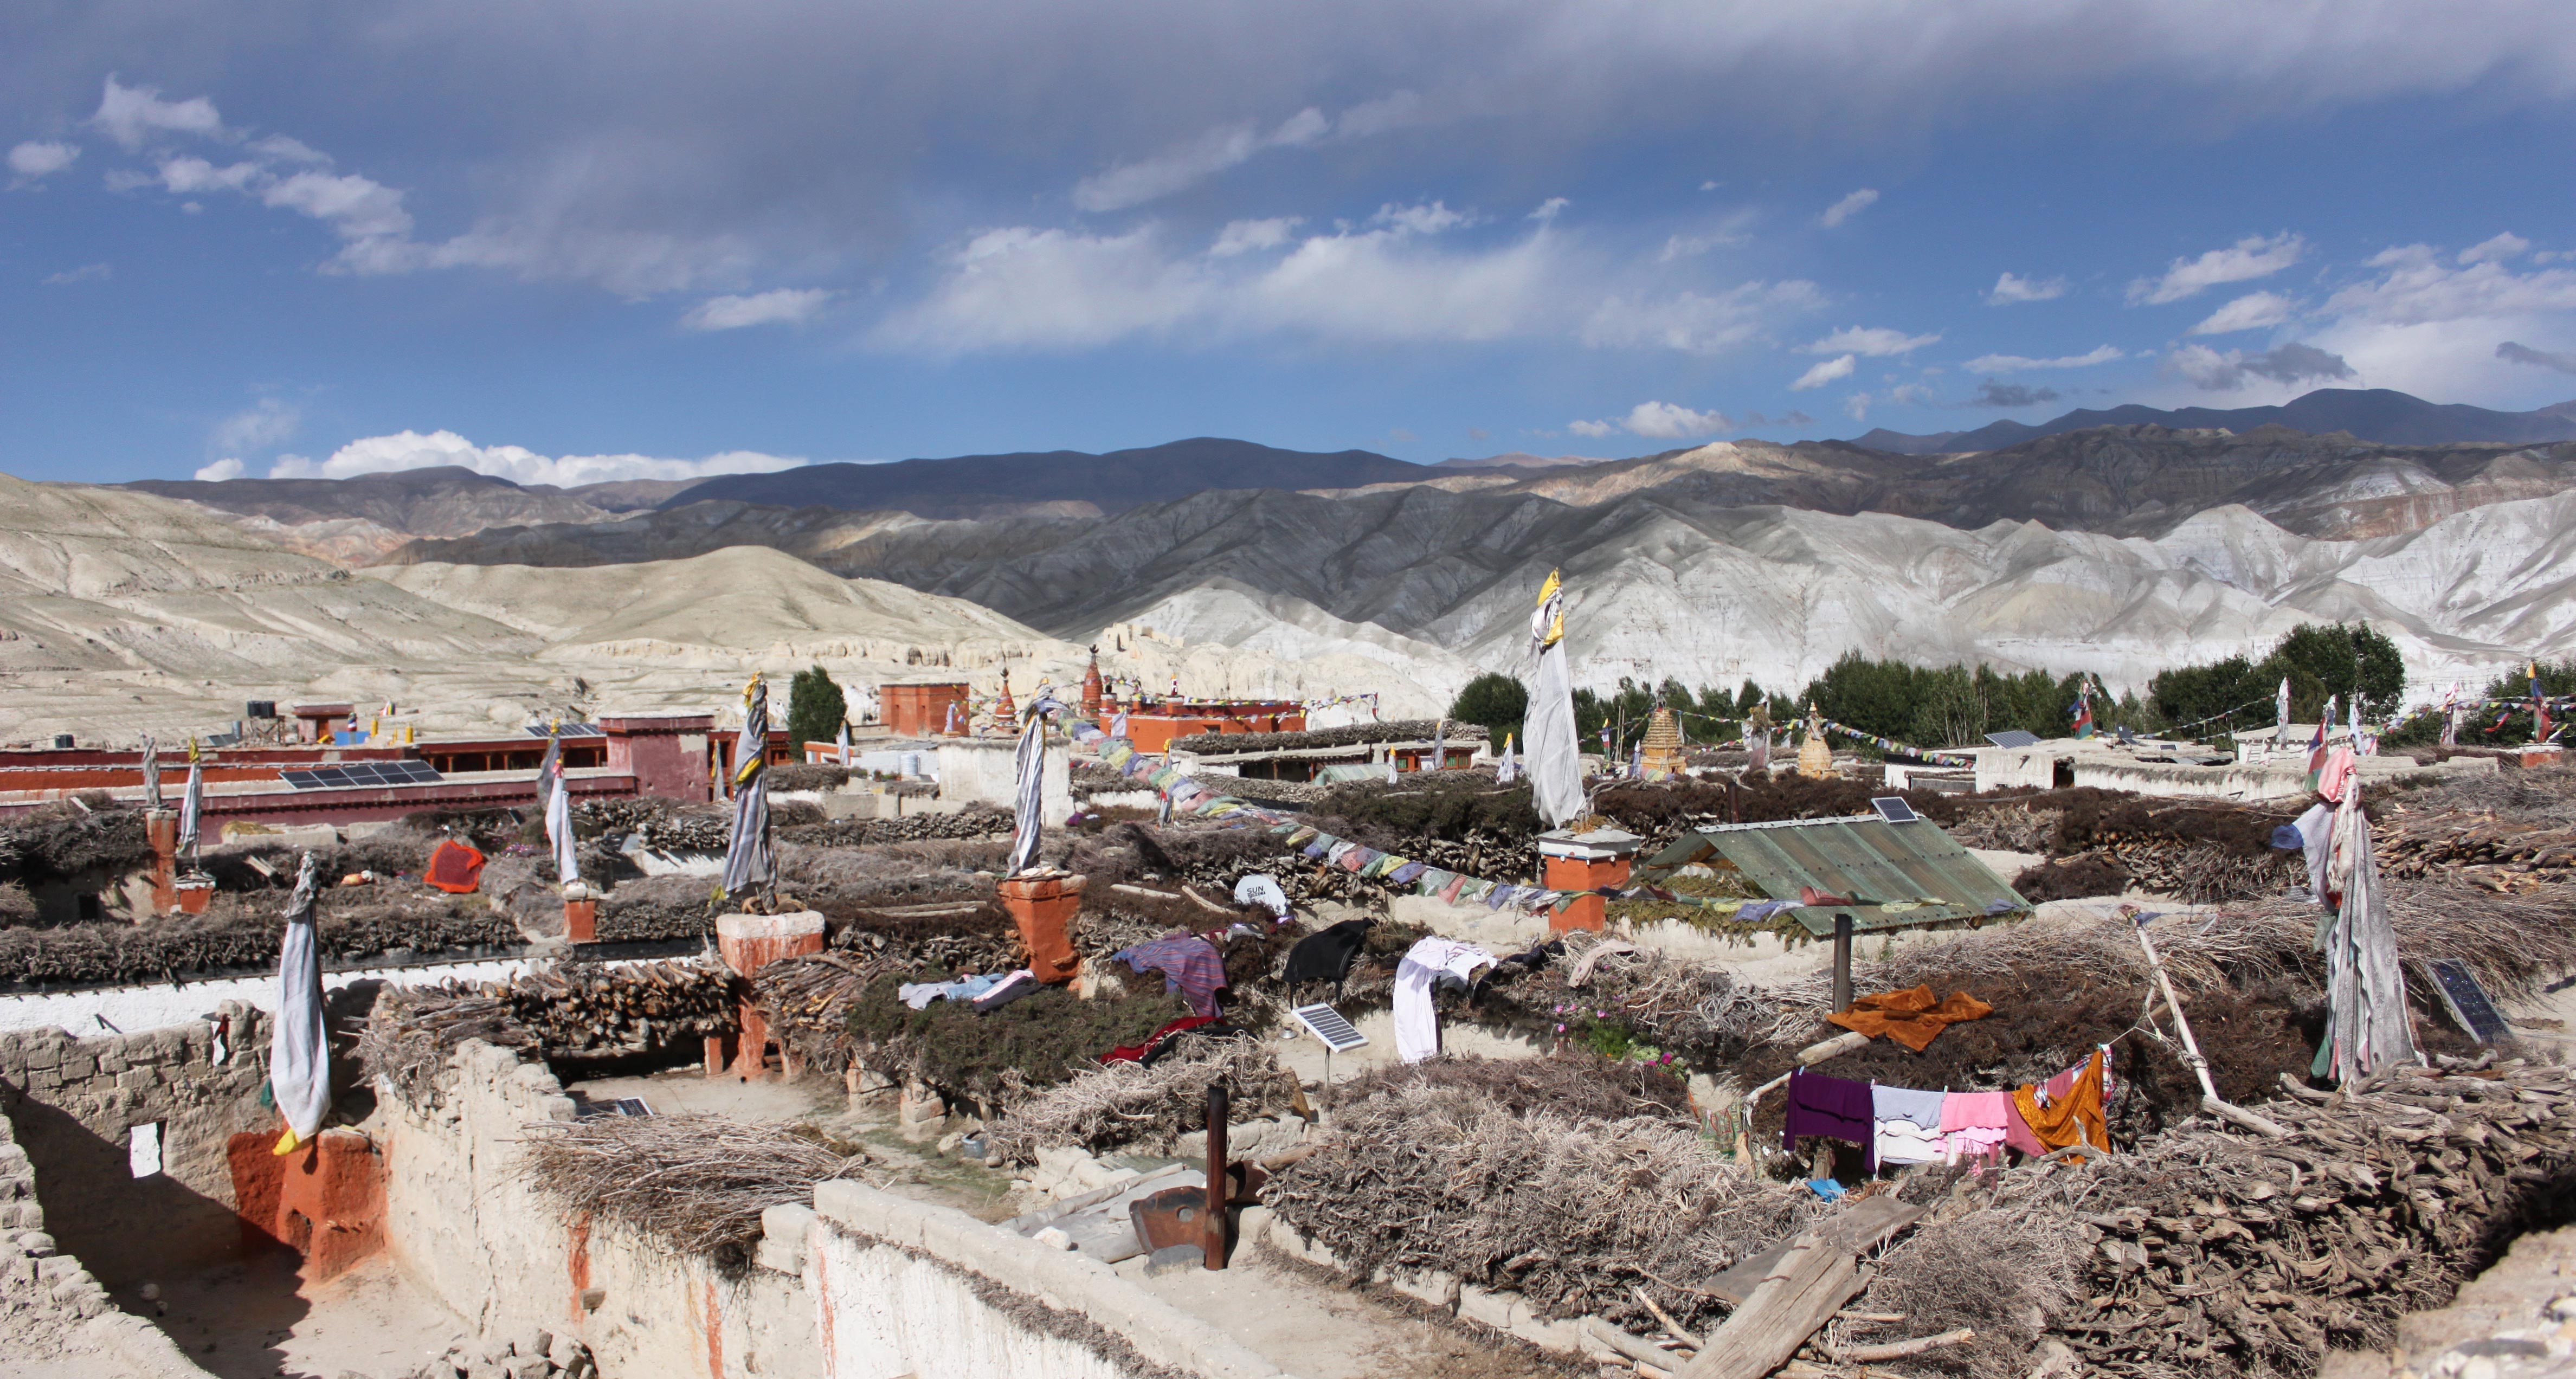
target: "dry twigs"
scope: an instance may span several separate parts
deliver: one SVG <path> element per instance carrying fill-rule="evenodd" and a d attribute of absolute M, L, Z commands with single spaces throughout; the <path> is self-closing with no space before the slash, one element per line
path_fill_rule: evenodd
<path fill-rule="evenodd" d="M 608 966 L 562 963 L 506 982 L 464 983 L 452 979 L 437 986 L 389 989 L 380 997 L 360 1042 L 360 1058 L 370 1070 L 385 1075 L 404 1099 L 416 1107 L 436 1104 L 436 1078 L 454 1047 L 471 1038 L 552 1058 L 613 1056 L 645 1052 L 659 1045 L 731 1030 L 736 1018 L 734 979 L 720 961 L 699 960 Z"/>
<path fill-rule="evenodd" d="M 1078 1146 L 1096 1152 L 1119 1146 L 1165 1147 L 1173 1137 L 1204 1127 L 1207 1085 L 1221 1078 L 1228 1087 L 1234 1117 L 1245 1119 L 1288 1112 L 1299 1099 L 1295 1077 L 1281 1068 L 1269 1047 L 1250 1038 L 1210 1039 L 1183 1033 L 1180 1046 L 1148 1067 L 1132 1062 L 1109 1064 L 1083 1073 L 1062 1084 L 1012 1100 L 1008 1113 L 987 1131 L 988 1151 L 1017 1161 L 1033 1161 L 1040 1149 Z"/>
<path fill-rule="evenodd" d="M 714 1117 L 607 1117 L 536 1124 L 524 1147 L 520 1170 L 539 1193 L 567 1212 L 589 1214 L 629 1226 L 684 1254 L 709 1253 L 729 1269 L 743 1269 L 761 1232 L 760 1213 L 767 1206 L 806 1200 L 819 1182 L 858 1176 L 865 1154 L 844 1155 L 787 1127 L 756 1125 Z"/>

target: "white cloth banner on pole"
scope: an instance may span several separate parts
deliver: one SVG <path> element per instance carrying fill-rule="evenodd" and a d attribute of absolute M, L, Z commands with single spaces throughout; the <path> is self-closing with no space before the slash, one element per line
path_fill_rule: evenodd
<path fill-rule="evenodd" d="M 1015 827 L 1004 875 L 1016 875 L 1036 865 L 1042 822 L 1044 762 L 1044 739 L 1048 714 L 1063 711 L 1064 705 L 1051 697 L 1041 697 L 1029 706 L 1015 754 L 1015 783 L 1014 787 Z"/>
<path fill-rule="evenodd" d="M 734 775 L 736 812 L 720 885 L 729 897 L 769 883 L 775 874 L 770 838 L 765 769 L 769 730 L 765 684 L 756 673 L 746 690 L 746 717 L 736 745 Z"/>
<path fill-rule="evenodd" d="M 316 863 L 309 851 L 301 857 L 297 879 L 286 910 L 279 969 L 278 1011 L 270 1058 L 270 1083 L 273 1099 L 288 1127 L 289 1138 L 280 1142 L 281 1153 L 314 1136 L 329 1105 L 330 1069 L 323 991 L 315 926 Z"/>
<path fill-rule="evenodd" d="M 1539 660 L 1525 726 L 1531 738 L 1527 765 L 1536 811 L 1551 829 L 1577 821 L 1585 809 L 1580 757 L 1563 634 L 1563 593 L 1553 572 L 1544 588 L 1532 625 L 1532 644 Z"/>
<path fill-rule="evenodd" d="M 192 742 L 188 774 L 183 798 L 176 846 L 183 853 L 193 855 L 198 851 L 203 802 L 203 781 L 202 766 Z"/>

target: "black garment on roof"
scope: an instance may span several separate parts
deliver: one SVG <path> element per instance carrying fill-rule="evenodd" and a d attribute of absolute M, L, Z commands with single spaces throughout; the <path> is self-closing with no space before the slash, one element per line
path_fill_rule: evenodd
<path fill-rule="evenodd" d="M 1290 986 L 1313 981 L 1342 982 L 1362 948 L 1373 919 L 1355 919 L 1335 924 L 1302 939 L 1290 951 L 1283 978 Z"/>

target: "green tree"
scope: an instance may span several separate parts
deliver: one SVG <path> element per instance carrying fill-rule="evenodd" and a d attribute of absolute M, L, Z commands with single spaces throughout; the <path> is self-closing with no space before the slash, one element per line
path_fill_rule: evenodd
<path fill-rule="evenodd" d="M 795 675 L 791 683 L 786 729 L 791 746 L 809 742 L 831 743 L 837 740 L 837 733 L 847 713 L 847 703 L 844 693 L 826 670 L 818 665 Z"/>
<path fill-rule="evenodd" d="M 1985 729 L 1987 708 L 1977 693 L 1973 675 L 1966 668 L 1956 665 L 1925 675 L 1922 694 L 1907 740 L 1916 745 L 1937 748 L 1978 744 Z"/>
<path fill-rule="evenodd" d="M 1507 735 L 1518 736 L 1527 711 L 1528 697 L 1526 687 L 1513 676 L 1497 672 L 1490 672 L 1478 676 L 1461 689 L 1449 708 L 1448 717 L 1485 727 L 1491 736 L 1491 750 L 1499 752 Z"/>

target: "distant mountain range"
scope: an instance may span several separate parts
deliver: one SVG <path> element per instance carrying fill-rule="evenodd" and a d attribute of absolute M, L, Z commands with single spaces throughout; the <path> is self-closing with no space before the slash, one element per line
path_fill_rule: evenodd
<path fill-rule="evenodd" d="M 1300 452 L 1222 438 L 1194 438 L 1146 448 L 1091 454 L 1069 451 L 983 455 L 874 464 L 829 463 L 759 474 L 724 475 L 698 482 L 659 505 L 667 508 L 713 499 L 795 508 L 817 506 L 849 511 L 900 510 L 926 517 L 966 517 L 1050 504 L 1078 504 L 1095 513 L 1113 513 L 1214 488 L 1348 488 L 1421 479 L 1426 467 L 1366 451 Z"/>
<path fill-rule="evenodd" d="M 2163 410 L 2132 404 L 2106 410 L 2079 409 L 2037 426 L 2002 419 L 1975 430 L 1913 435 L 1877 428 L 1849 442 L 1870 449 L 1914 455 L 1995 450 L 2047 436 L 2106 426 L 2152 424 L 2177 429 L 2221 428 L 2241 432 L 2272 424 L 2316 435 L 2342 431 L 2364 441 L 2411 446 L 2469 443 L 2531 444 L 2576 439 L 2576 400 L 2528 412 L 2502 412 L 2460 404 L 2436 404 L 2389 389 L 2318 389 L 2283 405 L 2231 409 L 2189 408 Z"/>

